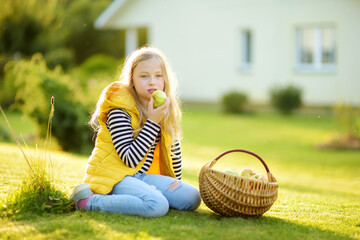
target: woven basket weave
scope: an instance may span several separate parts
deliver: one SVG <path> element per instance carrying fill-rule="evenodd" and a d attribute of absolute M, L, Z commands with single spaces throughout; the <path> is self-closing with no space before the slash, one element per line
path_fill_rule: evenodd
<path fill-rule="evenodd" d="M 232 149 L 221 154 L 215 159 L 202 167 L 199 176 L 199 185 L 200 193 L 204 203 L 212 210 L 219 215 L 231 217 L 239 217 L 260 216 L 270 209 L 277 198 L 278 192 L 278 184 L 274 176 L 270 172 L 268 167 L 263 159 L 256 154 L 247 150 L 237 149 Z M 232 175 L 216 170 L 212 168 L 219 159 L 225 155 L 234 152 L 240 152 L 249 154 L 259 159 L 267 171 L 268 181 L 264 181 L 256 179 Z"/>

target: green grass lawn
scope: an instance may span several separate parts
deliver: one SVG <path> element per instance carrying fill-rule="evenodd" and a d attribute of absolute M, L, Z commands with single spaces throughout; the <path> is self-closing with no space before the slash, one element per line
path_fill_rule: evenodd
<path fill-rule="evenodd" d="M 277 200 L 269 211 L 259 218 L 228 218 L 217 216 L 203 204 L 197 211 L 189 213 L 172 210 L 164 217 L 148 219 L 140 217 L 105 213 L 78 211 L 68 214 L 46 214 L 42 216 L 31 214 L 19 217 L 5 217 L 0 220 L 0 239 L 172 239 L 325 239 L 360 239 L 360 151 L 318 150 L 315 145 L 328 140 L 334 134 L 332 118 L 320 115 L 301 115 L 290 117 L 284 117 L 275 114 L 233 115 L 224 115 L 217 111 L 186 109 L 183 121 L 184 138 L 182 142 L 183 164 L 183 179 L 197 187 L 200 168 L 226 150 L 238 148 L 253 151 L 262 157 L 279 183 L 279 195 Z M 0 199 L 4 200 L 8 192 L 12 191 L 24 175 L 25 162 L 15 144 L 0 143 Z M 81 183 L 86 162 L 88 156 L 80 156 L 59 151 L 54 151 L 51 156 L 56 165 L 60 164 L 58 168 L 61 179 L 65 186 L 70 195 L 71 187 Z M 233 153 L 223 157 L 213 167 L 217 169 L 233 168 L 240 169 L 248 167 L 265 174 L 265 170 L 256 158 L 240 153 Z M 16 119 L 12 118 L 14 128 L 18 127 Z"/>

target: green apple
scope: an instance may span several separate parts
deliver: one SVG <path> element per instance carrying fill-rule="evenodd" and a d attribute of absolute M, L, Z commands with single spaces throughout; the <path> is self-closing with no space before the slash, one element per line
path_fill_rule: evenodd
<path fill-rule="evenodd" d="M 157 90 L 153 92 L 151 97 L 154 99 L 154 108 L 156 108 L 164 104 L 166 100 L 166 96 L 167 97 L 165 93 L 164 92 L 160 90 Z"/>
<path fill-rule="evenodd" d="M 236 176 L 239 176 L 239 172 L 235 169 L 227 169 L 222 172 L 229 174 Z"/>
<path fill-rule="evenodd" d="M 249 178 L 253 176 L 254 175 L 256 174 L 252 171 L 252 170 L 248 168 L 245 168 L 241 170 L 240 175 L 240 176 L 245 177 L 249 177 Z"/>

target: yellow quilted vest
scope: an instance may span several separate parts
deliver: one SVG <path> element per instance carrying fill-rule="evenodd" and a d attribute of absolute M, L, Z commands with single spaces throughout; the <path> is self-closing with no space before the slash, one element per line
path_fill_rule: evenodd
<path fill-rule="evenodd" d="M 115 108 L 119 108 L 123 109 L 129 113 L 131 117 L 131 125 L 134 130 L 140 128 L 139 119 L 139 113 L 136 107 L 135 101 L 131 94 L 128 90 L 126 86 L 118 82 L 114 82 L 109 86 L 105 95 L 105 98 L 100 107 L 100 114 L 98 118 L 100 125 L 100 129 L 98 132 L 94 148 L 91 155 L 88 160 L 84 178 L 84 182 L 88 183 L 94 193 L 103 194 L 107 194 L 112 191 L 113 186 L 123 179 L 126 175 L 132 175 L 139 171 L 143 165 L 150 150 L 150 148 L 145 156 L 135 168 L 130 168 L 123 163 L 115 149 L 112 140 L 111 135 L 106 126 L 107 115 L 110 110 Z M 161 131 L 161 136 L 159 150 L 160 174 L 176 178 L 172 165 L 172 162 L 169 149 L 171 141 L 171 137 L 163 131 Z"/>

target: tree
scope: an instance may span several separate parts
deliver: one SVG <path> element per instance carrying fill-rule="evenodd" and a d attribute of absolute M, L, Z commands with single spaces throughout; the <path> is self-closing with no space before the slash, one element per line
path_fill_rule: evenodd
<path fill-rule="evenodd" d="M 123 57 L 124 53 L 123 44 L 119 43 L 125 41 L 124 32 L 111 30 L 101 31 L 94 29 L 94 23 L 96 19 L 101 13 L 111 2 L 111 0 L 103 0 L 91 1 L 91 5 L 88 0 L 78 0 L 69 2 L 64 20 L 63 26 L 59 32 L 65 37 L 64 45 L 68 48 L 73 50 L 76 63 L 79 64 L 92 55 L 99 53 L 108 54 L 114 57 L 119 58 Z"/>
<path fill-rule="evenodd" d="M 29 0 L 25 1 L 21 0 L 5 0 L 2 4 L 2 10 L 0 13 L 0 24 L 2 27 L 0 33 L 0 52 L 10 55 L 19 54 L 27 56 L 31 56 L 37 52 L 45 52 L 61 44 L 61 39 L 54 37 L 54 34 L 61 25 L 63 17 L 64 10 L 63 6 L 59 0 L 54 0 L 50 1 L 44 0 Z"/>
<path fill-rule="evenodd" d="M 83 94 L 76 87 L 69 75 L 64 74 L 60 67 L 53 70 L 48 69 L 45 61 L 41 54 L 35 54 L 30 60 L 10 61 L 6 66 L 5 79 L 6 85 L 15 90 L 16 98 L 16 102 L 14 106 L 32 118 L 36 121 L 43 136 L 46 134 L 48 119 L 48 115 L 50 111 L 50 100 L 53 95 L 55 98 L 55 113 L 52 122 L 52 134 L 58 141 L 63 150 L 89 154 L 91 147 L 92 132 L 86 123 L 89 118 L 89 112 L 81 102 L 77 96 Z"/>

